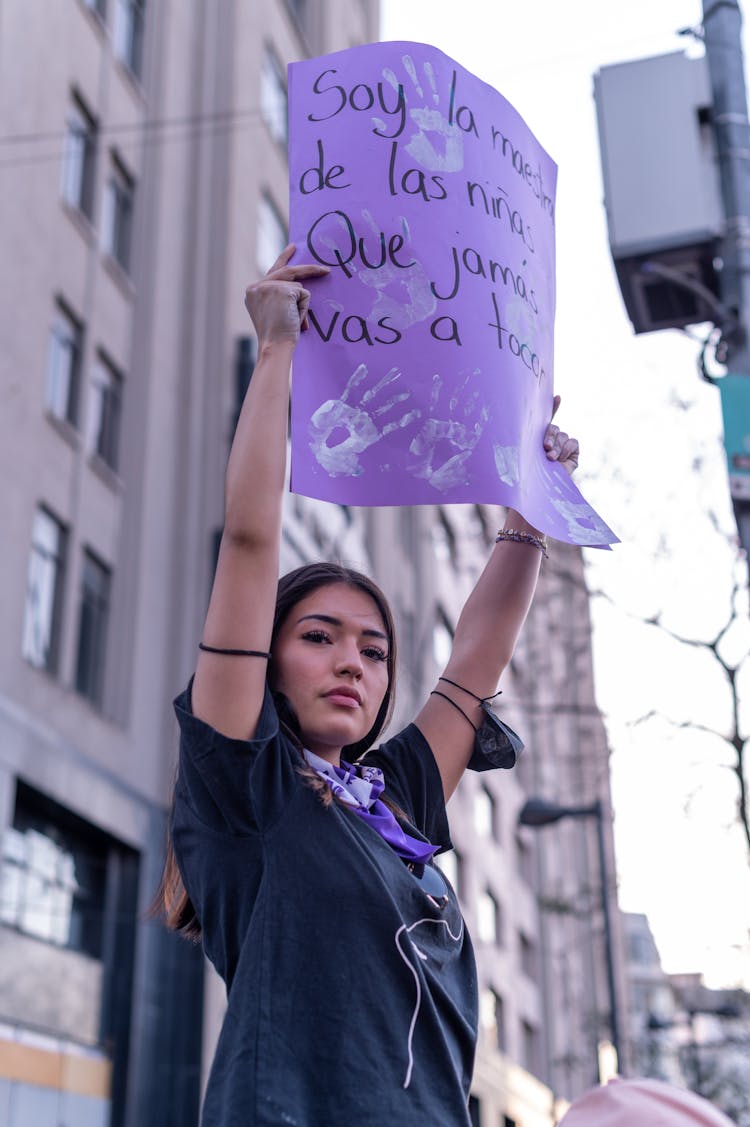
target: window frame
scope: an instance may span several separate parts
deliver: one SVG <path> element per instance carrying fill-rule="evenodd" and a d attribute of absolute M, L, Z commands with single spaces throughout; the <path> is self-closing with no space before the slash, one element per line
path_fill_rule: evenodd
<path fill-rule="evenodd" d="M 285 71 L 277 53 L 271 44 L 266 42 L 263 47 L 260 68 L 260 91 L 259 98 L 262 118 L 273 140 L 286 152 L 288 144 L 288 93 Z"/>
<path fill-rule="evenodd" d="M 507 1046 L 507 1040 L 504 998 L 489 984 L 480 993 L 480 1023 L 483 1031 L 490 1041 L 492 1048 L 505 1053 Z M 491 1008 L 491 1021 L 486 1020 L 490 1006 Z"/>
<path fill-rule="evenodd" d="M 451 884 L 459 901 L 462 895 L 464 882 L 463 857 L 455 847 L 435 857 L 435 862 Z"/>
<path fill-rule="evenodd" d="M 74 89 L 71 93 L 67 119 L 61 179 L 61 195 L 65 203 L 82 214 L 89 222 L 93 222 L 98 138 L 98 121 L 78 91 Z"/>
<path fill-rule="evenodd" d="M 524 1016 L 520 1023 L 522 1059 L 521 1063 L 525 1069 L 533 1075 L 539 1075 L 541 1064 L 541 1049 L 540 1028 Z"/>
<path fill-rule="evenodd" d="M 501 932 L 500 905 L 491 889 L 485 887 L 480 891 L 477 901 L 477 936 L 479 941 L 489 946 L 501 946 Z M 486 915 L 482 906 L 486 904 L 491 905 L 491 910 Z M 491 921 L 492 927 L 492 935 L 485 927 L 485 923 Z"/>
<path fill-rule="evenodd" d="M 18 896 L 14 904 L 5 895 L 2 899 L 2 925 L 57 947 L 78 952 L 101 962 L 104 957 L 104 914 L 107 903 L 107 868 L 94 841 L 75 825 L 77 820 L 72 815 L 58 819 L 51 816 L 41 795 L 37 802 L 28 797 L 37 793 L 19 784 L 13 821 L 2 839 L 3 886 L 6 886 L 8 868 L 16 870 Z M 46 928 L 28 916 L 30 892 L 37 899 L 36 912 L 40 919 L 46 915 Z M 96 902 L 93 911 L 101 916 L 92 915 L 92 899 Z"/>
<path fill-rule="evenodd" d="M 58 297 L 55 306 L 55 312 L 49 338 L 45 386 L 45 408 L 52 417 L 77 429 L 79 420 L 81 380 L 85 339 L 85 329 L 83 320 L 77 316 L 63 298 Z M 60 373 L 63 366 L 67 369 L 61 378 Z M 67 385 L 60 393 L 62 383 Z"/>
<path fill-rule="evenodd" d="M 87 547 L 83 550 L 81 570 L 78 636 L 76 650 L 75 685 L 76 692 L 98 709 L 102 708 L 111 601 L 112 569 L 91 549 Z M 95 584 L 87 581 L 87 566 L 88 577 L 96 575 L 101 584 L 99 590 L 94 590 Z"/>
<path fill-rule="evenodd" d="M 535 865 L 534 842 L 522 826 L 516 829 L 515 839 L 516 859 L 517 871 L 526 884 L 533 888 L 535 884 Z"/>
<path fill-rule="evenodd" d="M 89 899 L 80 907 L 74 937 L 83 938 L 88 927 L 88 943 L 53 944 L 58 949 L 98 962 L 101 968 L 101 992 L 98 998 L 97 1032 L 95 1042 L 112 1060 L 111 1092 L 112 1106 L 112 1127 L 123 1127 L 127 1100 L 127 1083 L 134 997 L 135 957 L 139 917 L 138 906 L 141 871 L 141 854 L 91 821 L 59 803 L 51 796 L 17 779 L 14 809 L 10 825 L 14 828 L 25 819 L 18 813 L 22 807 L 48 825 L 52 835 L 75 840 L 83 855 L 85 873 L 91 875 L 92 866 L 99 866 L 99 895 L 94 904 Z M 7 872 L 4 862 L 8 844 L 5 835 L 0 835 L 0 879 Z M 0 920 L 0 927 L 27 937 L 30 932 Z M 58 969 L 61 964 L 57 957 L 50 965 Z M 87 953 L 93 945 L 99 952 L 95 955 Z M 32 942 L 48 942 L 31 935 Z M 60 1030 L 62 1036 L 71 1035 Z"/>
<path fill-rule="evenodd" d="M 480 784 L 474 794 L 472 808 L 472 820 L 475 831 L 479 837 L 496 841 L 497 803 L 495 798 L 485 785 Z M 485 807 L 480 819 L 479 814 L 481 807 Z"/>
<path fill-rule="evenodd" d="M 315 45 L 313 41 L 313 35 L 316 23 L 312 0 L 284 0 L 284 4 L 292 24 L 305 49 L 313 53 Z"/>
<path fill-rule="evenodd" d="M 103 350 L 99 350 L 92 370 L 89 393 L 90 397 L 87 442 L 89 452 L 115 473 L 119 472 L 123 400 L 125 381 L 124 375 Z M 108 379 L 108 384 L 103 377 Z"/>
<path fill-rule="evenodd" d="M 533 938 L 521 929 L 518 930 L 519 960 L 522 973 L 532 982 L 537 982 L 539 974 L 538 949 L 537 945 Z"/>
<path fill-rule="evenodd" d="M 133 227 L 135 204 L 136 180 L 116 151 L 112 150 L 110 156 L 110 168 L 105 187 L 103 206 L 101 234 L 102 246 L 105 252 L 128 276 L 131 272 Z"/>
<path fill-rule="evenodd" d="M 145 0 L 115 0 L 113 36 L 113 46 L 116 57 L 136 79 L 141 80 L 143 65 L 143 48 L 145 36 L 146 6 Z"/>
<path fill-rule="evenodd" d="M 265 190 L 261 192 L 258 209 L 256 235 L 256 266 L 261 277 L 266 273 L 288 242 L 288 226 L 269 191 Z M 270 259 L 272 238 L 265 239 L 263 233 L 263 222 L 264 212 L 277 226 L 277 230 L 273 233 L 284 239 L 278 244 L 278 248 Z M 266 256 L 261 254 L 261 250 L 267 250 Z"/>
<path fill-rule="evenodd" d="M 23 658 L 36 669 L 43 669 L 54 676 L 58 672 L 62 623 L 62 614 L 67 557 L 69 530 L 65 523 L 56 516 L 48 506 L 39 503 L 34 514 L 24 610 L 21 650 Z M 34 572 L 44 567 L 50 559 L 53 563 L 51 606 L 44 632 L 46 636 L 45 655 L 41 660 L 35 660 L 35 652 L 30 652 L 36 643 L 26 644 L 32 633 L 30 602 Z M 39 517 L 46 518 L 55 528 L 58 538 L 55 548 L 51 554 L 46 544 L 39 542 Z M 35 569 L 35 560 L 42 562 Z"/>
<path fill-rule="evenodd" d="M 107 0 L 83 0 L 85 7 L 93 13 L 102 23 L 106 23 L 107 11 Z"/>

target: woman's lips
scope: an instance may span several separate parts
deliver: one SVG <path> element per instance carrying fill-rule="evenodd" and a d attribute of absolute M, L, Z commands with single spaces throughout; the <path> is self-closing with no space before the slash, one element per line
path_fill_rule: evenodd
<path fill-rule="evenodd" d="M 358 708 L 361 703 L 360 696 L 353 691 L 341 688 L 337 688 L 325 694 L 324 698 L 337 705 L 348 708 Z"/>

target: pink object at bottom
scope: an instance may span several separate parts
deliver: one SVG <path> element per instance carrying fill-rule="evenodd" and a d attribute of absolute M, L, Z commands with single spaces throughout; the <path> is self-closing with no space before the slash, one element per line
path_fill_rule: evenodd
<path fill-rule="evenodd" d="M 693 1093 L 656 1080 L 646 1079 L 629 1080 L 615 1079 L 604 1086 L 591 1090 L 576 1100 L 559 1123 L 557 1127 L 732 1127 L 731 1121 L 711 1104 Z"/>

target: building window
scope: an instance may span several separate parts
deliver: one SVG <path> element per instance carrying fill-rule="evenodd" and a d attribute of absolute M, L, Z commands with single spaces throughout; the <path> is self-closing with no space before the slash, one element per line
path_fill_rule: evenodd
<path fill-rule="evenodd" d="M 498 943 L 500 938 L 500 928 L 499 907 L 497 902 L 489 891 L 485 890 L 480 894 L 477 903 L 477 930 L 478 938 L 484 943 L 493 945 Z"/>
<path fill-rule="evenodd" d="M 86 6 L 98 16 L 102 21 L 106 21 L 106 6 L 107 8 L 106 0 L 84 0 Z"/>
<path fill-rule="evenodd" d="M 101 706 L 104 677 L 104 667 L 110 600 L 111 572 L 93 553 L 87 550 L 84 554 L 81 587 L 81 600 L 76 675 L 76 690 L 97 706 Z"/>
<path fill-rule="evenodd" d="M 436 856 L 436 863 L 445 875 L 453 888 L 457 896 L 461 896 L 462 878 L 462 867 L 461 858 L 455 849 Z"/>
<path fill-rule="evenodd" d="M 453 635 L 440 608 L 438 608 L 438 616 L 433 628 L 432 646 L 435 663 L 440 670 L 445 669 L 451 656 L 453 644 Z"/>
<path fill-rule="evenodd" d="M 455 570 L 458 566 L 458 552 L 454 528 L 441 508 L 437 513 L 437 517 L 431 528 L 433 551 L 437 560 L 441 562 L 450 562 Z"/>
<path fill-rule="evenodd" d="M 492 989 L 488 988 L 481 992 L 479 1002 L 479 1010 L 480 1024 L 489 1045 L 504 1052 L 506 1046 L 504 1005 L 501 997 Z"/>
<path fill-rule="evenodd" d="M 237 425 L 254 370 L 256 359 L 256 345 L 253 337 L 243 335 L 236 338 L 234 374 L 234 410 L 231 430 L 233 435 Z"/>
<path fill-rule="evenodd" d="M 13 825 L 3 836 L 2 890 L 0 894 L 0 918 L 4 924 L 13 926 L 22 932 L 58 946 L 67 947 L 96 958 L 101 958 L 106 876 L 105 860 L 93 844 L 80 832 L 56 823 L 45 809 L 31 801 L 26 788 L 20 788 Z"/>
<path fill-rule="evenodd" d="M 62 181 L 62 194 L 65 201 L 91 219 L 93 215 L 94 183 L 97 133 L 97 123 L 79 96 L 74 95 L 68 115 L 66 137 L 64 151 Z"/>
<path fill-rule="evenodd" d="M 526 1070 L 534 1075 L 539 1076 L 541 1069 L 539 1032 L 532 1024 L 524 1020 L 521 1024 L 522 1064 Z"/>
<path fill-rule="evenodd" d="M 143 42 L 145 18 L 145 0 L 116 0 L 115 5 L 113 40 L 115 54 L 137 78 L 141 76 Z"/>
<path fill-rule="evenodd" d="M 518 871 L 523 879 L 530 885 L 534 885 L 534 869 L 533 848 L 529 842 L 520 833 L 516 835 L 516 850 Z"/>
<path fill-rule="evenodd" d="M 36 512 L 34 519 L 22 642 L 22 655 L 34 666 L 55 672 L 57 665 L 67 533 L 62 523 L 41 506 Z"/>
<path fill-rule="evenodd" d="M 57 307 L 50 337 L 47 368 L 46 405 L 52 415 L 75 426 L 77 422 L 81 366 L 83 347 L 83 325 L 60 300 Z"/>
<path fill-rule="evenodd" d="M 287 91 L 283 67 L 275 53 L 270 47 L 266 46 L 263 53 L 260 77 L 260 102 L 262 116 L 274 140 L 285 147 L 288 139 L 287 114 L 288 110 L 287 99 Z"/>
<path fill-rule="evenodd" d="M 269 269 L 287 244 L 287 227 L 278 210 L 269 196 L 264 193 L 261 198 L 258 217 L 256 261 L 259 274 L 264 275 Z"/>
<path fill-rule="evenodd" d="M 495 536 L 494 525 L 490 523 L 489 514 L 482 505 L 475 505 L 469 512 L 469 521 L 472 534 L 476 536 L 480 544 L 485 548 L 489 547 L 494 541 Z"/>
<path fill-rule="evenodd" d="M 495 831 L 495 803 L 493 798 L 484 786 L 480 786 L 474 795 L 473 810 L 474 827 L 478 835 L 484 837 L 494 837 Z"/>
<path fill-rule="evenodd" d="M 123 377 L 104 355 L 100 354 L 97 359 L 92 378 L 89 423 L 88 448 L 114 471 L 119 469 L 119 448 L 123 387 Z"/>
<path fill-rule="evenodd" d="M 658 962 L 658 955 L 656 955 L 647 935 L 639 933 L 629 933 L 626 938 L 628 955 L 628 960 L 632 963 L 647 966 L 650 964 L 656 965 Z"/>
<path fill-rule="evenodd" d="M 135 186 L 134 180 L 118 157 L 112 153 L 111 169 L 105 192 L 102 222 L 102 241 L 104 249 L 127 273 L 130 269 L 130 262 Z"/>
<path fill-rule="evenodd" d="M 311 53 L 315 53 L 316 45 L 314 38 L 314 33 L 316 29 L 316 14 L 314 8 L 314 0 L 286 0 L 286 6 L 293 23 L 305 46 Z"/>
<path fill-rule="evenodd" d="M 532 939 L 520 931 L 518 935 L 521 967 L 524 974 L 534 982 L 537 977 L 537 956 L 536 947 Z"/>
<path fill-rule="evenodd" d="M 0 917 L 3 957 L 2 1020 L 76 1040 L 99 1050 L 95 1056 L 112 1058 L 112 1124 L 121 1124 L 127 1070 L 137 911 L 139 855 L 48 797 L 18 781 L 13 823 L 4 833 L 0 847 Z M 22 1120 L 37 1123 L 39 1116 L 31 1115 Z"/>

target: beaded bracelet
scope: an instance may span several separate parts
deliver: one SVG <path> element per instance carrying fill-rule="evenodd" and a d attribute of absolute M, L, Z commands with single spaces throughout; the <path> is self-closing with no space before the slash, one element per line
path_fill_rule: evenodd
<path fill-rule="evenodd" d="M 511 541 L 530 544 L 540 550 L 545 558 L 549 558 L 547 550 L 547 543 L 546 539 L 530 533 L 518 531 L 511 529 L 503 529 L 497 532 L 496 543 L 503 541 Z"/>

